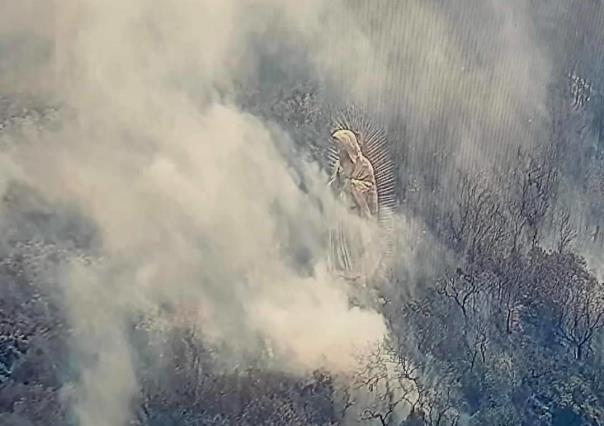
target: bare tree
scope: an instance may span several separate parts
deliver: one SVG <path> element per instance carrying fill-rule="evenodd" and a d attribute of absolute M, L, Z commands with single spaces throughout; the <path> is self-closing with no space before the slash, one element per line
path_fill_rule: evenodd
<path fill-rule="evenodd" d="M 454 209 L 448 213 L 448 221 L 454 246 L 463 250 L 471 261 L 481 250 L 490 250 L 496 247 L 506 239 L 506 220 L 498 192 L 490 185 L 487 176 L 471 176 L 464 174 L 459 175 L 457 187 L 457 201 Z"/>
<path fill-rule="evenodd" d="M 454 273 L 450 272 L 445 273 L 444 276 L 437 281 L 437 292 L 442 295 L 452 300 L 460 309 L 465 319 L 468 320 L 470 314 L 468 305 L 474 301 L 473 299 L 488 287 L 489 283 L 480 276 L 472 273 L 467 273 L 458 267 Z"/>
<path fill-rule="evenodd" d="M 360 414 L 360 420 L 369 421 L 376 420 L 382 426 L 390 425 L 398 409 L 405 405 L 413 407 L 418 403 L 417 394 L 417 385 L 419 381 L 419 375 L 417 370 L 410 361 L 401 356 L 392 346 L 389 342 L 385 342 L 369 354 L 362 369 L 356 375 L 353 382 L 356 389 L 367 391 L 373 400 L 363 408 Z"/>
<path fill-rule="evenodd" d="M 519 248 L 521 236 L 526 232 L 530 247 L 534 247 L 538 243 L 539 232 L 551 204 L 555 191 L 555 186 L 557 182 L 557 173 L 550 155 L 541 155 L 539 159 L 519 148 L 516 157 L 516 164 L 524 164 L 520 167 L 514 166 L 508 172 L 512 179 L 512 185 L 510 189 L 510 199 L 508 203 L 508 213 L 512 226 L 512 251 L 516 252 Z"/>
<path fill-rule="evenodd" d="M 526 279 L 526 267 L 523 261 L 520 257 L 514 255 L 505 259 L 496 266 L 492 289 L 495 305 L 495 310 L 501 313 L 503 317 L 503 327 L 508 335 L 512 333 L 514 319 L 524 300 L 523 299 L 527 292 L 529 283 Z"/>
<path fill-rule="evenodd" d="M 590 349 L 592 340 L 596 332 L 600 329 L 604 327 L 604 291 L 601 284 L 596 282 L 593 277 L 585 277 L 585 279 L 568 288 L 566 292 L 566 297 L 561 300 L 560 311 L 557 320 L 557 326 L 559 334 L 561 338 L 573 347 L 575 356 L 577 360 L 582 360 Z"/>
<path fill-rule="evenodd" d="M 575 228 L 571 222 L 571 215 L 569 211 L 565 210 L 566 211 L 561 212 L 558 225 L 557 227 L 558 235 L 557 249 L 559 253 L 563 253 L 569 246 L 576 237 L 577 233 Z"/>

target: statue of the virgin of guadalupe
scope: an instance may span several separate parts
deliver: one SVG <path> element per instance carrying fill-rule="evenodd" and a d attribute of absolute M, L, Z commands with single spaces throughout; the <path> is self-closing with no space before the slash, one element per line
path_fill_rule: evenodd
<path fill-rule="evenodd" d="M 331 174 L 329 185 L 348 213 L 341 216 L 330 233 L 330 266 L 333 272 L 350 281 L 360 282 L 363 286 L 379 270 L 388 251 L 384 225 L 391 219 L 395 202 L 393 164 L 386 152 L 385 136 L 372 132 L 373 139 L 361 141 L 359 135 L 345 126 L 340 126 L 331 136 L 330 152 L 331 156 Z"/>

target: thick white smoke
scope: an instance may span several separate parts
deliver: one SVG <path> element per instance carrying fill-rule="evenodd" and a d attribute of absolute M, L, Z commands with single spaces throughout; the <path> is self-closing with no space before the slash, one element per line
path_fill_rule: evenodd
<path fill-rule="evenodd" d="M 59 128 L 22 135 L 10 160 L 25 172 L 26 181 L 50 199 L 74 205 L 99 227 L 104 260 L 91 267 L 76 262 L 65 273 L 65 295 L 74 332 L 73 351 L 81 360 L 82 376 L 74 394 L 74 410 L 82 426 L 124 425 L 137 387 L 126 329 L 128 316 L 167 302 L 177 309 L 194 308 L 188 322 L 197 322 L 208 342 L 234 351 L 253 352 L 258 336 L 271 349 L 276 367 L 299 373 L 319 367 L 341 372 L 354 367 L 355 357 L 365 346 L 382 338 L 386 328 L 379 313 L 349 307 L 345 284 L 332 279 L 323 270 L 321 237 L 331 220 L 318 205 L 331 206 L 318 166 L 303 166 L 311 193 L 303 192 L 275 145 L 286 142 L 260 120 L 237 109 L 229 100 L 229 83 L 240 73 L 246 73 L 254 60 L 246 50 L 246 38 L 262 28 L 262 21 L 255 21 L 253 7 L 262 6 L 267 11 L 280 8 L 275 4 L 179 0 L 154 2 L 138 1 L 73 1 L 56 3 L 54 11 L 58 26 L 53 43 L 57 51 L 53 65 L 56 95 L 64 107 Z M 282 250 L 287 232 L 304 233 L 316 270 L 311 276 L 302 276 L 288 262 Z"/>

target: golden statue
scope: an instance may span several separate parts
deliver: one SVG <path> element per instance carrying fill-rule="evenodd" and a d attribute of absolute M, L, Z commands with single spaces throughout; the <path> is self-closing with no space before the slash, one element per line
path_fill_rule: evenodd
<path fill-rule="evenodd" d="M 332 132 L 328 154 L 331 171 L 329 185 L 343 205 L 351 214 L 344 212 L 338 216 L 337 224 L 330 232 L 329 240 L 330 246 L 329 264 L 333 273 L 363 286 L 383 272 L 391 254 L 393 229 L 393 217 L 397 204 L 395 193 L 395 177 L 394 166 L 385 133 L 356 111 L 352 110 L 338 117 L 335 124 L 336 130 Z"/>

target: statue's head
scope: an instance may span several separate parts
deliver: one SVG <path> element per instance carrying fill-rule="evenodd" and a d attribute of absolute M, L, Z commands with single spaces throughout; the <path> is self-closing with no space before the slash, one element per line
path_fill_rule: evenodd
<path fill-rule="evenodd" d="M 344 129 L 340 129 L 332 133 L 331 138 L 332 142 L 336 145 L 340 154 L 346 153 L 353 163 L 355 163 L 361 154 L 361 150 L 356 135 L 350 130 Z"/>

